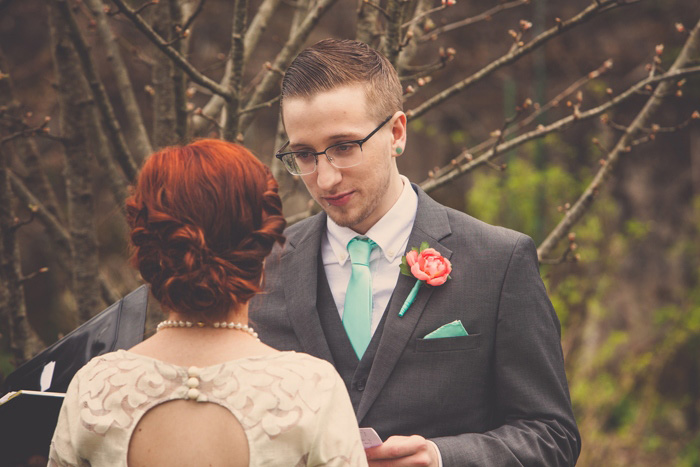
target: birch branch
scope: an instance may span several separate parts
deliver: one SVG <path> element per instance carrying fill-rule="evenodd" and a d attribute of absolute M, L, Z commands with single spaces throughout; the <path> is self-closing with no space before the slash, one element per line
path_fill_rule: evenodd
<path fill-rule="evenodd" d="M 246 33 L 244 44 L 244 65 L 249 63 L 250 56 L 253 50 L 255 50 L 262 35 L 267 29 L 268 24 L 272 16 L 278 7 L 280 0 L 263 0 Z M 194 133 L 200 133 L 208 124 L 209 119 L 203 117 L 215 117 L 221 110 L 224 104 L 224 100 L 219 95 L 214 95 L 202 109 L 202 116 L 194 118 Z M 227 61 L 224 75 L 221 81 L 222 86 L 229 82 L 232 71 L 232 65 L 230 61 Z"/>
<path fill-rule="evenodd" d="M 357 13 L 358 18 L 356 28 L 356 34 L 355 39 L 368 44 L 372 44 L 378 35 L 378 19 L 379 13 L 378 9 L 371 7 L 366 0 L 358 0 L 359 5 Z"/>
<path fill-rule="evenodd" d="M 152 149 L 142 117 L 140 109 L 136 99 L 126 65 L 123 60 L 117 40 L 110 27 L 103 6 L 102 0 L 86 0 L 86 4 L 95 18 L 98 35 L 106 50 L 107 61 L 109 62 L 128 121 L 127 134 L 134 148 L 137 161 L 142 161 L 151 153 Z"/>
<path fill-rule="evenodd" d="M 233 97 L 230 90 L 202 74 L 191 64 L 171 45 L 157 33 L 153 29 L 143 18 L 125 4 L 124 0 L 112 0 L 123 14 L 128 17 L 139 30 L 166 55 L 189 76 L 192 81 L 220 96 L 227 100 Z"/>
<path fill-rule="evenodd" d="M 181 27 L 183 33 L 185 33 L 191 26 L 196 18 L 202 11 L 206 0 L 199 0 L 198 4 L 192 13 Z"/>
<path fill-rule="evenodd" d="M 622 0 L 597 0 L 573 18 L 562 22 L 539 35 L 526 44 L 511 51 L 482 68 L 474 74 L 439 93 L 414 109 L 408 110 L 406 113 L 409 120 L 420 116 L 449 98 L 483 80 L 499 69 L 516 61 L 523 56 L 531 52 L 562 33 L 589 20 L 597 15 L 627 3 L 621 3 Z"/>
<path fill-rule="evenodd" d="M 155 63 L 151 70 L 151 74 L 153 93 L 153 120 L 152 137 L 154 148 L 158 149 L 178 143 L 179 138 L 177 132 L 173 130 L 177 127 L 175 104 L 176 100 L 175 93 L 174 65 L 168 56 L 156 52 L 154 59 Z M 149 12 L 153 30 L 161 37 L 168 41 L 172 40 L 172 35 L 174 22 L 172 21 L 170 4 L 171 0 L 156 4 Z"/>
<path fill-rule="evenodd" d="M 235 0 L 234 6 L 232 32 L 231 39 L 231 50 L 229 59 L 231 70 L 232 70 L 228 86 L 236 97 L 228 101 L 226 111 L 226 117 L 223 124 L 223 139 L 230 141 L 237 141 L 242 142 L 242 134 L 239 138 L 239 116 L 240 102 L 239 98 L 241 90 L 243 69 L 244 65 L 244 38 L 246 23 L 246 17 L 248 4 L 247 0 Z"/>
<path fill-rule="evenodd" d="M 397 61 L 397 71 L 399 75 L 404 74 L 410 63 L 414 58 L 418 50 L 418 46 L 417 39 L 422 36 L 423 32 L 418 19 L 427 15 L 431 11 L 431 0 L 418 0 L 413 18 L 410 22 L 403 25 L 402 27 L 408 27 L 406 34 L 408 44 L 402 48 Z M 444 6 L 440 6 L 439 8 L 444 8 Z"/>
<path fill-rule="evenodd" d="M 573 225 L 577 223 L 589 209 L 602 185 L 610 176 L 614 167 L 622 156 L 631 150 L 631 146 L 637 134 L 646 127 L 666 96 L 672 93 L 675 85 L 666 79 L 657 88 L 614 147 L 592 181 L 581 196 L 567 212 L 564 217 L 550 233 L 538 248 L 538 258 L 544 258 L 550 255 L 560 240 L 567 235 Z M 693 56 L 697 57 L 700 52 L 700 21 L 698 21 L 683 47 L 681 51 L 666 75 L 670 75 L 679 72 L 691 60 Z"/>
<path fill-rule="evenodd" d="M 272 154 L 270 155 L 269 165 L 274 176 L 281 188 L 295 185 L 296 178 L 291 176 L 284 166 L 283 163 Z M 310 0 L 298 0 L 296 9 L 291 22 L 289 34 L 290 36 L 294 35 L 303 22 L 307 14 L 310 7 Z M 273 146 L 273 151 L 282 146 L 286 137 L 284 126 L 281 115 L 278 115 L 277 124 Z M 287 190 L 288 194 L 292 190 Z"/>
<path fill-rule="evenodd" d="M 463 164 L 454 165 L 450 164 L 444 168 L 444 173 L 435 177 L 424 181 L 419 185 L 428 192 L 445 185 L 461 175 L 470 171 L 481 165 L 488 163 L 496 154 L 501 154 L 532 140 L 543 137 L 555 131 L 560 131 L 575 122 L 582 121 L 595 117 L 635 95 L 649 85 L 656 83 L 700 74 L 700 66 L 688 68 L 674 71 L 644 79 L 609 101 L 593 109 L 563 118 L 547 126 L 543 126 L 502 143 L 474 159 L 470 160 Z"/>
<path fill-rule="evenodd" d="M 183 71 L 178 67 L 172 66 L 172 74 L 174 97 L 175 133 L 179 142 L 186 141 L 188 133 L 187 86 L 187 80 Z M 190 41 L 188 32 L 180 28 L 185 10 L 189 10 L 186 3 L 181 3 L 181 0 L 169 0 L 170 14 L 170 19 L 174 25 L 173 29 L 180 39 L 173 45 L 182 56 L 186 56 L 189 47 Z M 194 15 L 189 19 L 194 20 Z M 203 6 L 202 2 L 199 7 Z"/>
<path fill-rule="evenodd" d="M 274 70 L 283 70 L 287 68 L 293 59 L 301 49 L 304 43 L 325 12 L 339 0 L 319 0 L 314 9 L 310 12 L 296 31 L 288 40 L 276 58 L 271 68 L 265 75 L 262 81 L 251 98 L 246 102 L 246 107 L 251 107 L 262 103 L 280 81 L 279 74 Z M 255 114 L 249 113 L 242 116 L 239 126 L 239 130 L 243 133 L 253 121 Z"/>
<path fill-rule="evenodd" d="M 401 38 L 402 20 L 404 15 L 404 11 L 408 3 L 408 0 L 389 0 L 387 6 L 388 17 L 385 34 L 382 39 L 381 50 L 391 64 L 396 67 L 399 55 L 401 44 Z"/>

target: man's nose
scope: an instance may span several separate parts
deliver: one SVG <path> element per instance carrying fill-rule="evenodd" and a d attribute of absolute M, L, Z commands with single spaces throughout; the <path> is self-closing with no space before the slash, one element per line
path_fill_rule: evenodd
<path fill-rule="evenodd" d="M 324 155 L 319 155 L 317 162 L 317 186 L 322 190 L 329 191 L 342 180 L 342 176 L 340 170 L 331 164 Z"/>

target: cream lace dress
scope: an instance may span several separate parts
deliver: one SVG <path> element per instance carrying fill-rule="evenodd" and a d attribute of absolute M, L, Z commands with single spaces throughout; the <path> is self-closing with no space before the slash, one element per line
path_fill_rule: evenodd
<path fill-rule="evenodd" d="M 249 357 L 202 368 L 178 366 L 126 351 L 120 350 L 94 358 L 75 375 L 68 389 L 51 445 L 49 465 L 126 466 L 129 441 L 135 427 L 146 412 L 160 403 L 178 399 L 215 403 L 229 410 L 241 424 L 247 436 L 251 466 L 367 466 L 353 411 L 344 384 L 335 370 L 328 362 L 301 353 L 283 352 L 270 355 Z"/>

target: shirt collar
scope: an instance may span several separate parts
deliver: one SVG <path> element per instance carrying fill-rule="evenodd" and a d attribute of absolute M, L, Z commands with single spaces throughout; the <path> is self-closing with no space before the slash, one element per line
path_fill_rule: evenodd
<path fill-rule="evenodd" d="M 403 183 L 403 189 L 397 201 L 387 213 L 369 229 L 365 236 L 369 238 L 377 244 L 388 262 L 392 262 L 396 256 L 402 254 L 411 232 L 417 211 L 418 199 L 416 194 L 412 188 L 409 180 L 405 176 L 400 176 Z M 328 216 L 327 223 L 327 236 L 329 244 L 339 264 L 343 266 L 349 257 L 347 250 L 347 245 L 352 238 L 359 235 L 350 228 L 339 226 Z"/>

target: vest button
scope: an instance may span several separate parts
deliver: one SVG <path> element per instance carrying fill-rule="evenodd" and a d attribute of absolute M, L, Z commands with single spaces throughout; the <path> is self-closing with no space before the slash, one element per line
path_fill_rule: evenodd
<path fill-rule="evenodd" d="M 366 381 L 364 380 L 361 380 L 357 381 L 355 386 L 358 391 L 363 391 L 365 388 Z"/>

